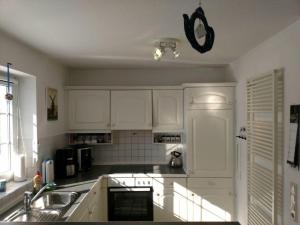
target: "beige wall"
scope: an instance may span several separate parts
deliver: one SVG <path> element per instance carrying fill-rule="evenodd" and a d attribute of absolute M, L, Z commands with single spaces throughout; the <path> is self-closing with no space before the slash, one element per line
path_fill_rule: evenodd
<path fill-rule="evenodd" d="M 283 224 L 296 225 L 296 223 L 292 222 L 289 215 L 289 206 L 290 202 L 289 193 L 289 188 L 290 182 L 294 182 L 298 184 L 298 188 L 300 188 L 300 174 L 298 170 L 292 168 L 286 164 L 287 152 L 289 145 L 289 109 L 291 104 L 300 104 L 300 60 L 300 19 L 298 21 L 255 48 L 245 55 L 241 57 L 229 66 L 227 72 L 227 79 L 237 80 L 238 84 L 236 90 L 236 110 L 237 118 L 236 116 L 237 127 L 236 134 L 238 131 L 239 127 L 246 125 L 246 80 L 251 77 L 259 75 L 278 68 L 284 68 L 284 81 L 285 85 L 284 98 L 284 156 L 285 154 L 284 163 L 284 220 Z M 247 177 L 246 167 L 244 167 L 244 171 L 242 171 L 242 179 L 237 181 L 237 190 L 238 192 L 237 207 L 239 218 L 243 225 L 245 225 L 246 205 L 246 175 Z M 246 149 L 242 153 L 241 165 L 247 165 Z M 298 194 L 298 205 L 299 207 L 300 199 L 300 194 Z M 300 209 L 298 206 L 298 218 L 299 218 Z"/>
<path fill-rule="evenodd" d="M 38 149 L 38 153 L 39 159 L 53 155 L 53 150 L 65 144 L 64 137 L 65 126 L 64 105 L 64 85 L 68 72 L 66 68 L 43 54 L 35 50 L 19 41 L 0 31 L 0 65 L 4 65 L 8 62 L 12 63 L 14 69 L 33 75 L 32 82 L 23 80 L 22 83 L 27 85 L 28 96 L 34 96 L 29 93 L 36 93 L 36 98 L 37 106 L 36 110 L 37 122 L 36 127 L 37 125 Z M 55 122 L 47 122 L 46 117 L 46 105 L 45 101 L 46 97 L 45 95 L 46 87 L 52 87 L 58 89 L 59 95 L 58 100 L 59 120 Z M 32 148 L 32 135 L 26 134 L 26 131 L 23 136 L 25 148 Z M 33 121 L 34 119 L 34 115 L 27 115 L 26 120 Z M 31 103 L 36 101 L 34 99 L 27 99 L 28 103 L 28 107 L 30 107 Z M 37 89 L 35 91 L 29 90 L 33 88 Z M 26 94 L 26 89 L 22 91 Z M 30 155 L 27 160 L 31 160 Z M 37 143 L 33 143 L 33 145 L 37 145 Z"/>
<path fill-rule="evenodd" d="M 225 76 L 225 71 L 224 67 L 204 67 L 200 68 L 194 68 L 186 69 L 182 68 L 174 69 L 109 69 L 99 70 L 95 69 L 89 70 L 83 70 L 77 69 L 71 70 L 67 82 L 68 85 L 178 85 L 183 83 L 194 82 L 224 82 L 226 77 Z"/>

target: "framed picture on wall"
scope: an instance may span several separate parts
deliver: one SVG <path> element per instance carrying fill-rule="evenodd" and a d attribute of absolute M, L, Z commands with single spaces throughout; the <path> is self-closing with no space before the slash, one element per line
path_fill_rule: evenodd
<path fill-rule="evenodd" d="M 57 89 L 52 88 L 48 87 L 47 86 L 46 92 L 47 114 L 47 121 L 54 121 L 58 120 L 58 93 Z"/>

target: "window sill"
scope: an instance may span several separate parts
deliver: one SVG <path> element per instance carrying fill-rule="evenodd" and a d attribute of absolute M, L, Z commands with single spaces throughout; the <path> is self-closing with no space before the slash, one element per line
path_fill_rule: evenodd
<path fill-rule="evenodd" d="M 10 208 L 12 207 L 23 199 L 24 193 L 25 191 L 32 190 L 32 180 L 25 180 L 27 181 L 19 182 L 9 182 L 7 183 L 6 192 L 0 192 L 0 214 L 4 213 L 6 211 Z"/>

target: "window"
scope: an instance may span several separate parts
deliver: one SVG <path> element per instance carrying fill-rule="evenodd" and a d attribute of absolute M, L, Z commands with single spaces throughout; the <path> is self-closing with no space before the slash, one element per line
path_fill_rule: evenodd
<path fill-rule="evenodd" d="M 17 86 L 13 83 L 11 87 L 14 95 L 13 101 L 8 101 L 5 99 L 5 95 L 7 92 L 7 84 L 4 80 L 0 74 L 0 174 L 4 174 L 12 171 L 12 161 L 17 143 L 17 112 L 16 108 L 17 104 L 17 96 L 15 95 Z"/>

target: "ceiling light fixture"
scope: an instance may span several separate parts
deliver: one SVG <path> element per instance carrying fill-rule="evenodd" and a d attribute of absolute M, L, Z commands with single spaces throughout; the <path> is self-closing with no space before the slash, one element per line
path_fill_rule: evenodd
<path fill-rule="evenodd" d="M 153 53 L 153 57 L 155 60 L 159 60 L 165 55 L 169 52 L 171 52 L 173 57 L 174 58 L 178 58 L 180 54 L 180 53 L 177 49 L 177 47 L 178 39 L 172 38 L 166 38 L 156 41 L 155 46 L 155 48 Z"/>

